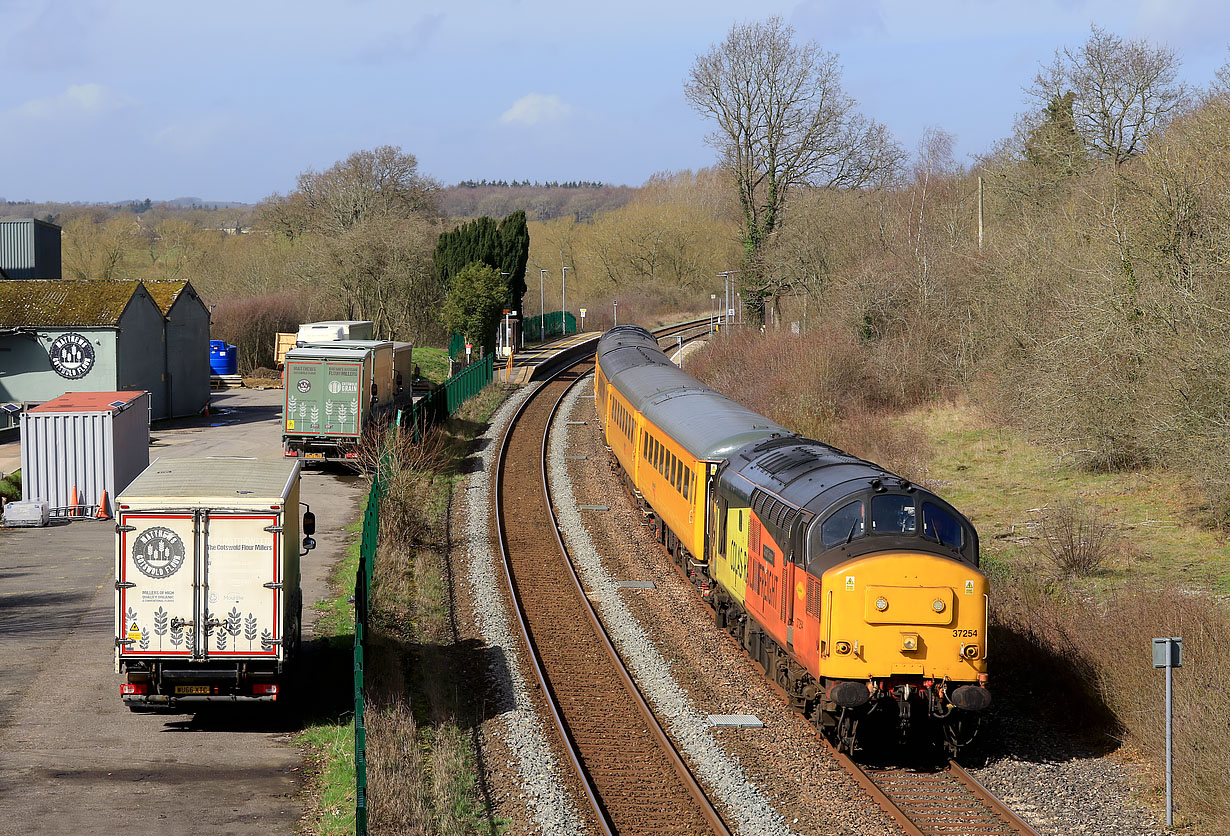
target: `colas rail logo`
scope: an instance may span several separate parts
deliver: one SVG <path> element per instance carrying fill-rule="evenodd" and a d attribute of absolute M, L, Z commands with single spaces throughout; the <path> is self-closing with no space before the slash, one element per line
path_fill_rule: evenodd
<path fill-rule="evenodd" d="M 184 563 L 186 554 L 183 541 L 178 534 L 170 529 L 159 526 L 145 530 L 135 538 L 132 550 L 132 559 L 137 569 L 149 578 L 162 579 L 174 575 Z"/>

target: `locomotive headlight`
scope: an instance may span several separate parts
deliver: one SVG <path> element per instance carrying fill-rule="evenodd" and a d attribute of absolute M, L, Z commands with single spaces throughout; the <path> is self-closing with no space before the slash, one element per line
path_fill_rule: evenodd
<path fill-rule="evenodd" d="M 844 641 L 838 641 L 835 646 L 835 651 L 840 655 L 845 655 L 850 653 L 851 647 L 849 643 Z"/>
<path fill-rule="evenodd" d="M 887 610 L 888 606 L 888 602 L 886 598 L 880 595 L 875 602 L 875 606 L 878 611 L 883 612 Z"/>
<path fill-rule="evenodd" d="M 943 600 L 937 598 L 933 602 L 932 606 L 933 610 L 937 613 L 943 612 L 945 608 L 945 604 Z"/>
<path fill-rule="evenodd" d="M 901 633 L 901 649 L 905 652 L 916 651 L 919 647 L 919 635 L 916 633 Z"/>

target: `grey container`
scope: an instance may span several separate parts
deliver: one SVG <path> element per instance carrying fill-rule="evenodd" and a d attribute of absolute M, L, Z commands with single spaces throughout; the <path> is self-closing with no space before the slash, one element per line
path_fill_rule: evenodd
<path fill-rule="evenodd" d="M 61 244 L 61 227 L 33 218 L 2 218 L 0 222 L 0 268 L 7 279 L 62 279 Z"/>
<path fill-rule="evenodd" d="M 113 516 L 116 495 L 149 465 L 149 392 L 119 392 L 69 393 L 29 410 L 21 416 L 21 452 L 23 500 L 48 502 L 51 517 L 78 517 Z"/>

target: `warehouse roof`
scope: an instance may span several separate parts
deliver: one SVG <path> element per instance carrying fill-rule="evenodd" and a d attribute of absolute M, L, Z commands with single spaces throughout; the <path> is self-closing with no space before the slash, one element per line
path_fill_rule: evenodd
<path fill-rule="evenodd" d="M 0 326 L 66 327 L 115 326 L 135 294 L 142 290 L 140 281 L 37 280 L 31 279 L 13 280 L 0 280 Z"/>
<path fill-rule="evenodd" d="M 186 287 L 190 289 L 190 295 L 196 295 L 195 291 L 187 280 L 144 280 L 144 285 L 165 317 Z"/>

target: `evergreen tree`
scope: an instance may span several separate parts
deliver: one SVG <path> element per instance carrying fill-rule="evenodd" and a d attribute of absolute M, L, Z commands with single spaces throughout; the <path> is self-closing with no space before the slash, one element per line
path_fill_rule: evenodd
<path fill-rule="evenodd" d="M 494 352 L 497 327 L 504 307 L 507 290 L 507 286 L 498 269 L 479 262 L 474 262 L 464 267 L 453 276 L 441 312 L 441 323 L 452 332 L 461 334 L 470 342 L 482 345 L 486 353 Z"/>
<path fill-rule="evenodd" d="M 434 256 L 434 269 L 443 288 L 448 289 L 454 276 L 472 264 L 484 264 L 504 274 L 507 289 L 506 305 L 514 310 L 521 310 L 521 301 L 526 289 L 525 272 L 529 250 L 529 234 L 524 211 L 516 211 L 498 223 L 490 217 L 481 217 L 440 235 Z"/>

